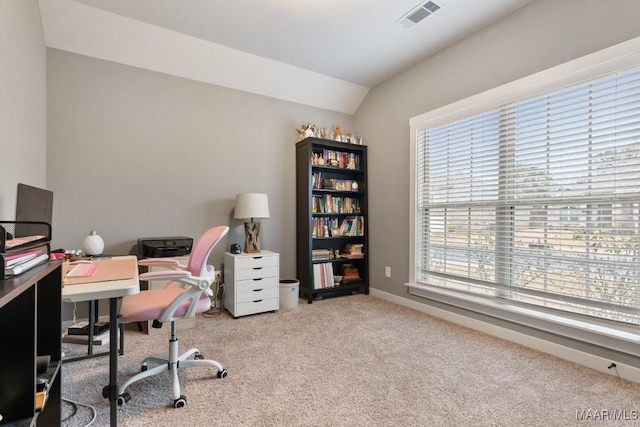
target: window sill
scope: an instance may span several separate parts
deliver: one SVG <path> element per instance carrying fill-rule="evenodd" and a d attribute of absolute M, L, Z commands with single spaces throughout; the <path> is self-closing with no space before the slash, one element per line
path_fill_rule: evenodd
<path fill-rule="evenodd" d="M 569 313 L 564 313 L 542 307 L 525 306 L 511 301 L 486 298 L 479 296 L 469 295 L 433 286 L 407 283 L 410 294 L 506 321 L 608 349 L 614 350 L 635 357 L 640 357 L 640 334 L 635 326 L 615 323 L 615 322 L 587 317 Z"/>

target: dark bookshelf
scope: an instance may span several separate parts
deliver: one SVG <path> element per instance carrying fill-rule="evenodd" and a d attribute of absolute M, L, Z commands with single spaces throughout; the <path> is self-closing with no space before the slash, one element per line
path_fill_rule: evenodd
<path fill-rule="evenodd" d="M 62 274 L 60 261 L 51 261 L 35 267 L 19 275 L 0 281 L 0 324 L 3 325 L 2 332 L 3 350 L 0 356 L 0 403 L 1 424 L 32 426 L 41 425 L 46 426 L 61 425 L 61 378 L 60 374 L 61 360 L 61 304 Z M 35 407 L 38 381 L 46 383 L 44 407 L 38 411 Z M 45 370 L 38 372 L 38 356 L 48 356 L 49 363 Z"/>
<path fill-rule="evenodd" d="M 296 143 L 296 232 L 297 254 L 297 276 L 300 283 L 300 293 L 310 305 L 314 299 L 360 293 L 369 294 L 368 237 L 367 163 L 367 146 L 358 145 L 316 138 L 307 138 Z M 357 268 L 359 279 L 320 288 L 314 287 L 314 266 L 330 262 L 334 277 L 341 276 L 344 265 L 352 265 Z M 356 244 L 364 255 L 357 258 L 335 257 L 336 250 L 343 254 L 345 249 Z M 334 257 L 329 259 L 313 259 L 313 250 L 329 249 Z M 334 225 L 338 227 L 319 226 L 320 223 Z M 348 225 L 342 228 L 343 221 L 348 221 Z M 357 188 L 353 187 L 353 182 L 357 182 Z M 319 156 L 324 158 L 318 163 Z"/>

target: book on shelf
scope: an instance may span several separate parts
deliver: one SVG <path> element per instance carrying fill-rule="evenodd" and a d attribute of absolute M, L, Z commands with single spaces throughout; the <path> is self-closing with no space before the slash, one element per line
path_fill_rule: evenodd
<path fill-rule="evenodd" d="M 364 216 L 349 216 L 342 221 L 338 230 L 338 234 L 341 236 L 364 236 Z"/>
<path fill-rule="evenodd" d="M 357 259 L 364 258 L 363 244 L 347 244 L 344 249 L 341 253 L 341 257 L 349 259 Z"/>
<path fill-rule="evenodd" d="M 314 281 L 314 289 L 321 289 L 330 288 L 335 286 L 334 280 L 333 269 L 333 264 L 329 262 L 330 263 L 319 263 L 313 265 Z"/>
<path fill-rule="evenodd" d="M 331 258 L 331 251 L 328 249 L 316 249 L 312 250 L 312 259 L 315 260 L 327 260 Z"/>
<path fill-rule="evenodd" d="M 344 264 L 342 268 L 343 274 L 343 282 L 345 283 L 357 281 L 361 280 L 358 269 L 355 265 L 351 264 Z"/>
<path fill-rule="evenodd" d="M 312 213 L 326 213 L 349 214 L 359 213 L 361 209 L 359 198 L 341 196 L 337 196 L 330 194 L 325 194 L 321 195 L 312 195 Z"/>
<path fill-rule="evenodd" d="M 325 177 L 322 172 L 312 173 L 312 188 L 316 190 L 329 190 L 345 192 L 349 192 L 356 191 L 358 185 L 356 181 L 351 179 L 334 178 L 330 177 Z"/>
<path fill-rule="evenodd" d="M 353 170 L 360 169 L 360 157 L 358 154 L 328 149 L 324 149 L 320 152 L 315 152 L 311 162 L 313 166 L 328 166 L 343 169 L 351 169 Z M 321 162 L 317 161 L 322 158 Z"/>
<path fill-rule="evenodd" d="M 313 267 L 313 285 L 314 289 L 322 289 L 321 264 L 314 264 Z"/>

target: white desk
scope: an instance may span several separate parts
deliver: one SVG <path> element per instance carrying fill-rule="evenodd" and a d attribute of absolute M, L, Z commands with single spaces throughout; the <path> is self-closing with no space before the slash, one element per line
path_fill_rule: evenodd
<path fill-rule="evenodd" d="M 61 298 L 63 302 L 79 302 L 104 299 L 110 299 L 110 355 L 110 376 L 108 388 L 108 396 L 110 403 L 110 425 L 117 426 L 117 401 L 118 393 L 117 376 L 118 338 L 117 334 L 118 328 L 113 326 L 118 324 L 118 299 L 124 296 L 139 293 L 139 287 L 137 257 L 133 256 L 94 259 L 94 264 L 110 259 L 127 260 L 127 270 L 130 262 L 130 278 L 117 280 L 107 280 L 86 283 L 63 285 Z"/>

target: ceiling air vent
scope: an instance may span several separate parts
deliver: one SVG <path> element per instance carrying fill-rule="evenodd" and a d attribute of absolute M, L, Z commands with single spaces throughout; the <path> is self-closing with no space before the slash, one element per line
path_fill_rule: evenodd
<path fill-rule="evenodd" d="M 412 28 L 416 24 L 441 9 L 442 6 L 437 4 L 433 1 L 429 1 L 416 7 L 411 10 L 403 16 L 397 21 L 401 26 L 407 29 Z"/>

